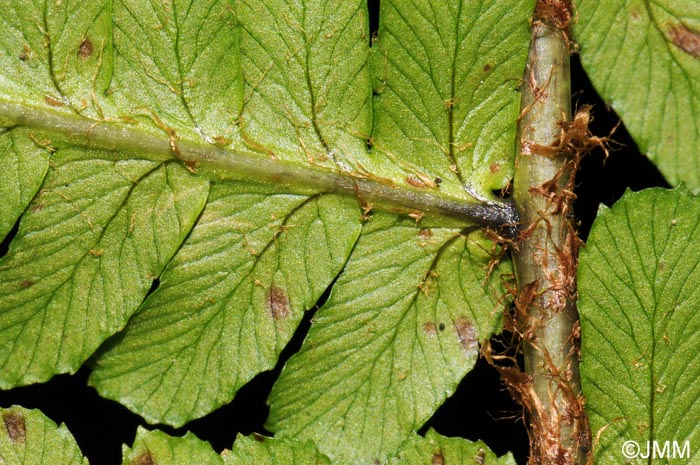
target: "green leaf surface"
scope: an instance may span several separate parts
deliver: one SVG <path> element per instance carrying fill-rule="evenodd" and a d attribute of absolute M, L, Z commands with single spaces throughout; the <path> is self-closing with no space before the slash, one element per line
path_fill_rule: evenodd
<path fill-rule="evenodd" d="M 364 0 L 326 0 L 310 2 L 289 2 L 282 0 L 235 0 L 236 10 L 242 29 L 241 45 L 243 69 L 246 79 L 246 97 L 241 126 L 247 138 L 281 159 L 297 159 L 301 153 L 310 165 L 335 166 L 340 162 L 348 166 L 366 159 L 366 141 L 371 129 L 371 87 L 368 63 L 368 16 Z"/>
<path fill-rule="evenodd" d="M 105 152 L 102 159 L 83 160 L 81 150 L 66 149 L 55 154 L 45 182 L 31 209 L 23 217 L 18 233 L 7 254 L 0 261 L 0 387 L 5 388 L 46 380 L 56 373 L 75 372 L 103 341 L 125 325 L 128 319 L 141 303 L 155 279 L 182 242 L 204 205 L 208 191 L 207 182 L 194 177 L 177 164 L 162 164 L 136 159 L 114 160 Z"/>
<path fill-rule="evenodd" d="M 41 464 L 64 465 L 87 465 L 88 461 L 84 458 L 73 437 L 64 425 L 57 425 L 37 410 L 30 410 L 17 406 L 0 409 L 0 416 L 2 420 L 0 427 L 0 462 L 4 465 L 36 465 Z"/>
<path fill-rule="evenodd" d="M 297 193 L 339 192 L 361 195 L 367 207 L 374 204 L 411 211 L 433 211 L 470 218 L 497 225 L 511 219 L 507 212 L 496 215 L 468 211 L 490 197 L 492 209 L 505 208 L 490 192 L 505 187 L 510 175 L 518 94 L 512 91 L 524 64 L 530 4 L 504 12 L 493 7 L 458 14 L 452 21 L 464 22 L 467 14 L 488 18 L 486 28 L 474 34 L 460 33 L 449 72 L 469 74 L 453 85 L 454 111 L 436 111 L 443 127 L 447 121 L 450 131 L 440 130 L 430 142 L 413 148 L 410 144 L 395 145 L 408 130 L 423 135 L 434 131 L 427 119 L 377 130 L 378 150 L 368 151 L 373 119 L 383 122 L 373 110 L 367 6 L 364 1 L 327 0 L 293 5 L 277 0 L 228 2 L 224 1 L 155 3 L 123 0 L 91 2 L 89 8 L 74 0 L 44 5 L 27 1 L 26 8 L 15 2 L 0 3 L 0 24 L 5 32 L 0 40 L 0 116 L 0 124 L 8 127 L 17 124 L 50 130 L 53 142 L 60 140 L 101 148 L 137 150 L 145 158 L 156 160 L 171 158 L 186 160 L 191 170 L 201 165 L 210 177 L 281 182 Z M 378 107 L 394 118 L 397 111 L 409 116 L 420 109 L 409 107 L 397 110 L 394 104 Z M 429 169 L 422 168 L 407 153 L 430 148 L 420 162 L 432 160 Z M 502 34 L 500 12 L 518 33 Z M 468 154 L 433 157 L 436 147 Z M 488 66 L 469 62 L 471 52 L 485 56 Z M 454 177 L 450 167 L 456 160 L 465 184 Z M 444 98 L 425 102 L 444 110 Z M 440 188 L 434 177 L 444 173 L 445 187 Z M 477 123 L 481 115 L 488 115 L 488 123 Z M 393 83 L 393 76 L 378 78 Z M 478 5 L 498 5 L 486 0 Z"/>
<path fill-rule="evenodd" d="M 180 425 L 229 401 L 243 384 L 258 372 L 271 368 L 302 317 L 341 272 L 360 235 L 359 210 L 386 209 L 365 226 L 365 239 L 322 312 L 301 355 L 293 360 L 276 392 L 274 423 L 284 432 L 322 430 L 327 448 L 339 430 L 335 418 L 329 429 L 321 422 L 301 427 L 294 411 L 299 400 L 296 366 L 314 354 L 337 348 L 348 357 L 332 367 L 313 357 L 306 368 L 313 395 L 301 411 L 315 411 L 347 392 L 372 400 L 346 419 L 351 431 L 337 455 L 354 456 L 355 439 L 366 445 L 356 456 L 387 456 L 435 410 L 474 363 L 478 341 L 499 328 L 501 289 L 485 277 L 492 244 L 467 226 L 475 223 L 499 226 L 512 219 L 513 206 L 494 197 L 491 190 L 505 187 L 510 176 L 519 95 L 514 90 L 524 67 L 532 0 L 507 7 L 496 1 L 460 2 L 429 12 L 430 1 L 385 4 L 379 43 L 371 53 L 366 2 L 359 0 L 282 1 L 220 0 L 153 2 L 118 0 L 41 2 L 0 0 L 0 139 L 3 163 L 23 167 L 0 182 L 0 189 L 21 190 L 0 214 L 3 235 L 19 220 L 19 230 L 0 262 L 0 388 L 42 381 L 57 373 L 74 372 L 109 336 L 114 336 L 95 357 L 91 382 L 103 395 L 119 400 L 151 421 Z M 369 337 L 368 343 L 350 355 L 353 337 Z M 334 396 L 323 394 L 316 379 L 327 379 Z M 398 212 L 427 217 L 419 227 Z M 426 89 L 426 100 L 415 100 L 415 85 Z M 336 386 L 335 371 L 352 375 Z M 376 374 L 388 387 L 365 382 Z M 398 41 L 410 23 L 417 29 Z"/>
<path fill-rule="evenodd" d="M 0 178 L 0 239 L 4 238 L 14 225 L 19 216 L 23 213 L 39 189 L 48 169 L 48 161 L 49 155 L 46 150 L 36 145 L 23 130 L 0 130 L 0 164 L 3 168 L 3 174 Z"/>
<path fill-rule="evenodd" d="M 422 465 L 426 464 L 437 465 L 515 465 L 515 461 L 511 453 L 499 458 L 482 442 L 472 442 L 459 438 L 448 438 L 440 435 L 431 429 L 422 437 L 415 435 L 405 442 L 401 447 L 397 455 L 389 461 L 389 465 Z"/>
<path fill-rule="evenodd" d="M 334 286 L 330 299 L 318 312 L 300 352 L 291 357 L 274 387 L 269 400 L 271 410 L 267 427 L 283 436 L 314 440 L 322 451 L 335 460 L 356 463 L 382 462 L 410 434 L 419 427 L 454 390 L 461 379 L 473 366 L 478 355 L 478 342 L 499 328 L 502 308 L 496 301 L 500 271 L 485 279 L 492 244 L 478 233 L 446 228 L 420 229 L 413 220 L 377 213 L 365 225 L 361 236 L 343 272 Z"/>
<path fill-rule="evenodd" d="M 224 451 L 222 455 L 225 465 L 247 465 L 251 464 L 260 465 L 331 465 L 330 460 L 319 452 L 312 442 L 299 442 L 292 439 L 284 439 L 270 438 L 258 435 L 248 437 L 239 435 L 234 442 L 232 451 Z"/>
<path fill-rule="evenodd" d="M 236 391 L 259 372 L 273 368 L 279 354 L 291 337 L 305 310 L 311 308 L 341 269 L 360 231 L 359 208 L 353 199 L 335 196 L 308 197 L 282 193 L 278 187 L 261 187 L 233 184 L 213 185 L 208 205 L 191 235 L 162 275 L 160 286 L 125 329 L 98 359 L 90 380 L 103 396 L 117 400 L 151 421 L 179 425 L 203 415 L 232 400 Z"/>
<path fill-rule="evenodd" d="M 574 30 L 576 39 L 581 47 L 581 60 L 594 85 L 603 98 L 620 116 L 641 150 L 656 164 L 672 185 L 684 182 L 694 193 L 700 191 L 700 158 L 697 154 L 700 143 L 700 4 L 694 0 L 581 0 L 576 3 L 579 18 Z"/>
<path fill-rule="evenodd" d="M 121 465 L 223 465 L 223 459 L 212 448 L 210 444 L 197 438 L 194 434 L 188 432 L 184 437 L 174 437 L 160 431 L 149 431 L 139 426 L 132 449 L 126 446 L 122 447 L 123 460 Z"/>
<path fill-rule="evenodd" d="M 610 209 L 605 208 L 599 213 L 586 246 L 581 252 L 579 275 L 579 307 L 582 329 L 582 382 L 593 435 L 600 433 L 599 443 L 594 444 L 595 464 L 626 463 L 624 454 L 634 452 L 634 446 L 622 446 L 627 441 L 636 441 L 644 455 L 648 441 L 656 441 L 660 448 L 675 440 L 681 449 L 685 441 L 690 441 L 690 456 L 644 460 L 640 456 L 628 463 L 682 464 L 700 463 L 697 446 L 700 442 L 700 404 L 696 401 L 700 396 L 698 355 L 700 351 L 700 248 L 700 200 L 681 187 L 671 191 L 653 189 L 635 193 L 629 192 Z"/>
<path fill-rule="evenodd" d="M 375 150 L 397 160 L 407 170 L 413 183 L 435 187 L 434 180 L 440 178 L 439 191 L 458 195 L 467 193 L 480 198 L 492 197 L 491 191 L 503 188 L 512 176 L 512 160 L 520 99 L 517 87 L 526 58 L 529 41 L 529 19 L 534 7 L 534 2 L 457 1 L 443 2 L 388 0 L 381 3 L 378 40 L 375 44 L 372 65 L 376 91 L 373 142 Z"/>
<path fill-rule="evenodd" d="M 96 122 L 125 121 L 152 135 L 199 140 L 231 136 L 243 97 L 238 53 L 230 53 L 239 46 L 233 13 L 227 0 L 178 1 L 166 3 L 153 3 L 136 0 L 111 0 L 48 2 L 3 0 L 0 4 L 0 64 L 3 69 L 3 78 L 0 82 L 0 99 L 41 110 L 34 118 L 41 120 L 56 112 L 68 121 L 81 118 L 90 118 Z"/>

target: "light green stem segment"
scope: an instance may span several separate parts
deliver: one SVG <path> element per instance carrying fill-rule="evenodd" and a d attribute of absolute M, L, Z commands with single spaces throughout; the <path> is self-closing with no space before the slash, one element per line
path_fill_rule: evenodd
<path fill-rule="evenodd" d="M 398 186 L 368 177 L 355 176 L 351 173 L 306 165 L 275 159 L 251 149 L 231 149 L 201 142 L 179 140 L 175 143 L 164 134 L 160 137 L 125 124 L 109 122 L 100 122 L 79 116 L 39 111 L 23 105 L 0 100 L 0 126 L 12 126 L 17 125 L 38 129 L 63 139 L 68 138 L 71 144 L 109 150 L 132 151 L 154 160 L 165 160 L 177 157 L 189 166 L 201 168 L 204 174 L 218 180 L 253 180 L 286 185 L 290 192 L 310 195 L 321 192 L 334 192 L 357 196 L 365 208 L 377 207 L 386 210 L 410 213 L 444 216 L 500 230 L 515 223 L 515 209 L 511 201 L 465 200 L 406 186 Z"/>
<path fill-rule="evenodd" d="M 575 166 L 566 139 L 567 122 L 571 121 L 571 102 L 569 45 L 566 34 L 546 18 L 536 18 L 533 23 L 530 54 L 522 86 L 522 110 L 519 128 L 519 146 L 514 181 L 514 197 L 521 220 L 521 236 L 514 258 L 519 293 L 516 303 L 517 320 L 516 327 L 523 340 L 526 377 L 505 379 L 527 412 L 531 445 L 530 464 L 575 464 L 584 462 L 590 436 L 581 401 L 578 367 L 578 317 L 574 301 L 577 258 L 577 238 L 567 219 L 572 207 L 573 196 L 569 189 Z"/>

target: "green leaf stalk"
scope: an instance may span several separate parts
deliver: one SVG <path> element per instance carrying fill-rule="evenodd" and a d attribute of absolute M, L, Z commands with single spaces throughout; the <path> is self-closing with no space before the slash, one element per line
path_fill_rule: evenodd
<path fill-rule="evenodd" d="M 578 136 L 576 122 L 572 123 L 568 23 L 571 13 L 570 6 L 564 2 L 539 1 L 533 19 L 530 53 L 521 88 L 522 98 L 514 182 L 514 197 L 520 217 L 521 234 L 513 255 L 518 288 L 514 328 L 523 341 L 525 375 L 505 371 L 508 386 L 525 408 L 531 444 L 530 464 L 570 464 L 583 463 L 591 440 L 581 398 L 578 367 L 579 347 L 579 324 L 575 304 L 578 239 L 569 219 L 574 197 L 571 190 L 577 164 L 578 153 L 572 142 Z"/>

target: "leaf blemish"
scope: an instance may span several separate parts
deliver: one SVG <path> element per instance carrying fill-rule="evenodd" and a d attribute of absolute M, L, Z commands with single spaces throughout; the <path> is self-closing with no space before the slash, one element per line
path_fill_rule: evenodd
<path fill-rule="evenodd" d="M 26 428 L 24 416 L 20 413 L 13 411 L 9 411 L 2 414 L 3 422 L 9 438 L 14 443 L 24 443 L 26 438 Z"/>
<path fill-rule="evenodd" d="M 92 43 L 88 38 L 84 38 L 79 47 L 78 52 L 78 56 L 82 59 L 86 59 L 90 57 L 93 53 L 93 47 Z"/>
<path fill-rule="evenodd" d="M 671 25 L 668 30 L 671 39 L 674 44 L 686 53 L 695 58 L 700 58 L 700 32 L 692 30 L 683 24 L 682 23 L 678 25 Z"/>
<path fill-rule="evenodd" d="M 459 340 L 465 351 L 469 351 L 475 348 L 477 344 L 476 332 L 471 320 L 464 316 L 459 316 L 454 323 L 454 326 Z"/>
<path fill-rule="evenodd" d="M 437 328 L 434 322 L 427 322 L 423 324 L 422 328 L 425 334 L 429 336 L 435 336 L 437 333 Z"/>
<path fill-rule="evenodd" d="M 28 288 L 34 285 L 36 283 L 32 280 L 28 279 L 27 280 L 23 280 L 20 284 L 20 286 L 23 290 L 24 289 Z"/>
<path fill-rule="evenodd" d="M 133 465 L 157 465 L 149 451 L 144 453 L 140 454 L 133 463 L 135 464 Z"/>
<path fill-rule="evenodd" d="M 269 290 L 267 291 L 266 300 L 268 311 L 275 321 L 279 321 L 290 316 L 291 312 L 290 304 L 286 293 L 281 289 L 275 286 L 271 286 Z"/>
<path fill-rule="evenodd" d="M 440 450 L 433 454 L 431 462 L 431 465 L 444 465 L 444 456 Z"/>

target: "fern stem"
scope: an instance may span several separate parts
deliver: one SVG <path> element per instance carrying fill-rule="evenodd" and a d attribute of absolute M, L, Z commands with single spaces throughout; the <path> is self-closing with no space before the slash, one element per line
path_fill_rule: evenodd
<path fill-rule="evenodd" d="M 579 345 L 578 316 L 575 304 L 575 284 L 578 250 L 578 239 L 568 217 L 572 210 L 573 197 L 572 188 L 578 156 L 567 142 L 567 133 L 571 120 L 571 97 L 568 22 L 571 17 L 571 5 L 563 0 L 539 0 L 533 20 L 530 52 L 522 86 L 522 110 L 519 123 L 519 145 L 514 181 L 514 197 L 521 223 L 521 234 L 514 255 L 518 292 L 516 303 L 516 330 L 522 338 L 526 376 L 505 376 L 509 387 L 524 407 L 527 415 L 530 439 L 530 464 L 577 464 L 585 462 L 590 442 L 590 435 L 583 407 L 578 369 Z"/>
<path fill-rule="evenodd" d="M 111 151 L 117 158 L 127 152 L 155 161 L 179 160 L 193 171 L 201 169 L 201 173 L 213 180 L 235 180 L 272 183 L 284 186 L 287 192 L 300 194 L 335 193 L 356 196 L 365 209 L 376 208 L 410 214 L 417 218 L 427 215 L 435 215 L 458 220 L 466 225 L 474 223 L 494 229 L 509 237 L 513 236 L 512 224 L 516 222 L 516 212 L 512 201 L 456 198 L 434 190 L 396 184 L 385 180 L 288 160 L 276 159 L 267 154 L 242 147 L 222 147 L 202 141 L 168 138 L 167 134 L 140 129 L 137 125 L 131 125 L 118 122 L 98 121 L 65 112 L 38 111 L 26 105 L 0 100 L 0 127 L 21 126 L 41 131 L 44 136 L 60 143 L 80 146 Z"/>

